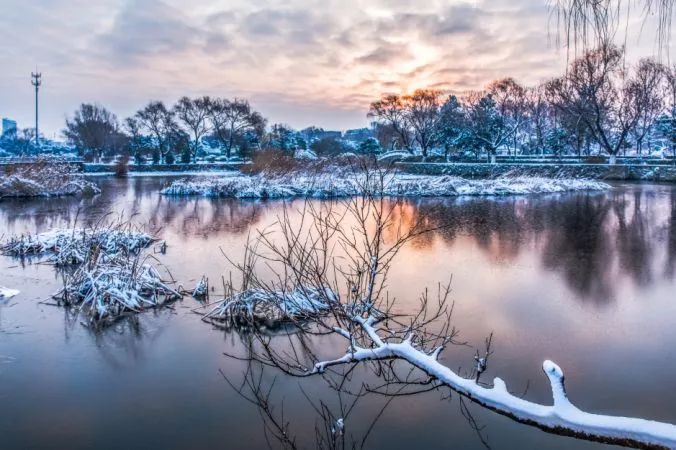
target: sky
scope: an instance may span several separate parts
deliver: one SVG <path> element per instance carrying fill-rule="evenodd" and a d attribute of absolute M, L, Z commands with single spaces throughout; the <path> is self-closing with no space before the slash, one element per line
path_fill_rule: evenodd
<path fill-rule="evenodd" d="M 545 0 L 268 0 L 3 0 L 0 9 L 0 116 L 16 119 L 21 127 L 33 126 L 34 94 L 29 74 L 37 69 L 44 75 L 40 95 L 42 132 L 58 139 L 65 120 L 82 102 L 98 102 L 111 110 L 122 120 L 153 99 L 171 103 L 182 96 L 206 95 L 245 98 L 272 123 L 278 122 L 301 128 L 311 125 L 340 130 L 366 126 L 368 105 L 383 93 L 405 93 L 428 87 L 459 93 L 481 88 L 494 79 L 509 76 L 531 86 L 563 72 L 570 53 L 557 42 L 557 25 Z M 656 50 L 652 36 L 642 31 L 653 25 L 637 17 L 629 22 L 628 61 L 652 54 Z"/>

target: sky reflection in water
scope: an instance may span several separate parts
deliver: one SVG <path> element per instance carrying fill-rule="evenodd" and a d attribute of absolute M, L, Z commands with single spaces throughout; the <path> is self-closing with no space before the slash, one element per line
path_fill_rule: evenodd
<path fill-rule="evenodd" d="M 551 358 L 564 367 L 572 400 L 589 411 L 641 416 L 676 422 L 672 375 L 676 371 L 674 281 L 676 270 L 676 188 L 660 185 L 618 185 L 611 192 L 522 197 L 407 200 L 397 212 L 405 225 L 419 218 L 439 230 L 420 238 L 403 249 L 390 274 L 390 290 L 404 308 L 415 305 L 422 288 L 452 279 L 456 323 L 464 340 L 479 346 L 488 333 L 495 331 L 495 353 L 487 379 L 499 374 L 516 393 L 528 387 L 528 398 L 548 403 L 547 384 L 539 368 L 544 359 Z M 233 393 L 217 370 L 236 376 L 242 367 L 222 354 L 238 350 L 238 336 L 213 330 L 190 311 L 197 305 L 189 298 L 172 310 L 152 311 L 103 334 L 92 334 L 61 310 L 37 303 L 59 288 L 60 281 L 48 265 L 22 265 L 5 257 L 0 258 L 0 285 L 21 289 L 21 296 L 0 303 L 0 428 L 4 448 L 113 448 L 133 446 L 257 448 L 265 445 L 256 411 Z M 0 202 L 0 236 L 73 225 L 74 221 L 91 224 L 110 211 L 122 212 L 159 233 L 169 244 L 169 252 L 162 260 L 176 278 L 190 288 L 203 273 L 217 281 L 230 270 L 221 250 L 234 260 L 240 259 L 249 231 L 273 224 L 284 203 L 160 197 L 157 190 L 168 180 L 157 178 L 101 179 L 105 192 L 95 199 L 45 199 Z M 372 448 L 430 447 L 450 442 L 462 448 L 481 448 L 481 444 L 459 413 L 457 400 L 439 401 L 439 393 L 393 403 L 370 440 Z M 494 448 L 592 448 L 590 444 L 547 435 L 474 408 Z M 294 409 L 292 416 L 311 428 L 315 420 L 294 380 L 281 380 L 278 388 Z M 473 349 L 459 346 L 448 350 L 443 358 L 451 367 L 470 366 Z M 309 380 L 304 387 L 317 395 L 329 395 L 320 380 Z M 378 409 L 378 399 L 364 405 L 364 417 Z"/>

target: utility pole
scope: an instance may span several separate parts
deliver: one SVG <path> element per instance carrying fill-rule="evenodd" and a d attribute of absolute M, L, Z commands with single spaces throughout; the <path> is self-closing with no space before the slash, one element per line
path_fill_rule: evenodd
<path fill-rule="evenodd" d="M 42 75 L 36 71 L 36 73 L 31 73 L 31 82 L 35 89 L 35 141 L 36 149 L 39 148 L 39 139 L 38 116 L 38 92 L 41 85 L 42 81 L 41 79 Z"/>

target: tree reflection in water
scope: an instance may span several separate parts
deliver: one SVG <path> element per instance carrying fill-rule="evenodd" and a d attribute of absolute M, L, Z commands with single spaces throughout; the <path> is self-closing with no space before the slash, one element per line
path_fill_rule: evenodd
<path fill-rule="evenodd" d="M 671 210 L 667 217 L 661 217 L 659 205 L 653 203 L 660 201 L 654 191 L 637 188 L 609 193 L 580 193 L 542 198 L 524 197 L 409 202 L 404 208 L 412 208 L 415 212 L 407 212 L 412 217 L 421 214 L 428 223 L 437 227 L 435 234 L 451 246 L 458 236 L 470 237 L 491 260 L 509 264 L 516 261 L 524 247 L 537 251 L 543 268 L 559 274 L 578 297 L 599 304 L 611 302 L 615 297 L 619 277 L 628 279 L 640 287 L 653 281 L 659 260 L 664 256 L 654 248 L 654 242 L 659 242 L 665 228 L 667 237 L 665 276 L 672 280 L 675 272 L 676 248 L 676 191 L 669 192 Z M 432 245 L 434 236 L 428 236 L 415 242 L 420 249 Z M 649 211 L 657 217 L 648 217 Z"/>

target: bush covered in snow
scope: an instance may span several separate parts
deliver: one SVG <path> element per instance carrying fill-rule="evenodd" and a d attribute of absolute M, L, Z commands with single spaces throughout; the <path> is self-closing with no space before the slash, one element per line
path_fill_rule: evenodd
<path fill-rule="evenodd" d="M 220 325 L 264 325 L 271 327 L 287 322 L 292 322 L 309 318 L 328 313 L 336 301 L 336 297 L 330 289 L 321 292 L 313 288 L 305 288 L 303 289 L 295 289 L 289 292 L 277 291 L 272 291 L 265 289 L 250 289 L 230 295 L 204 316 L 205 321 Z"/>
<path fill-rule="evenodd" d="M 83 175 L 77 172 L 74 166 L 58 159 L 42 158 L 30 164 L 19 164 L 5 168 L 5 174 L 0 179 L 0 198 L 7 197 L 32 197 L 74 195 L 78 194 L 87 195 L 94 195 L 100 193 L 100 189 L 93 183 L 84 179 Z"/>
<path fill-rule="evenodd" d="M 267 199 L 297 197 L 323 198 L 342 197 L 360 195 L 364 190 L 365 183 L 382 183 L 382 187 L 376 190 L 386 196 L 438 197 L 468 195 L 501 195 L 547 193 L 554 193 L 581 190 L 604 190 L 610 187 L 605 183 L 596 181 L 577 179 L 553 179 L 537 177 L 507 177 L 483 180 L 471 180 L 449 176 L 438 176 L 391 174 L 382 179 L 372 178 L 346 172 L 322 173 L 311 175 L 295 172 L 276 176 L 268 174 L 190 180 L 186 179 L 176 181 L 161 191 L 166 195 L 248 198 Z"/>
<path fill-rule="evenodd" d="M 181 294 L 164 281 L 155 267 L 149 263 L 150 257 L 143 252 L 156 239 L 126 223 L 114 224 L 99 224 L 98 228 L 57 229 L 34 235 L 24 235 L 12 238 L 0 246 L 0 253 L 15 257 L 41 257 L 46 256 L 63 278 L 63 288 L 53 296 L 59 304 L 76 308 L 75 312 L 85 314 L 89 324 L 99 325 L 108 323 L 127 313 L 134 313 L 181 298 Z"/>
<path fill-rule="evenodd" d="M 63 289 L 53 296 L 60 304 L 78 308 L 77 311 L 84 314 L 88 319 L 89 324 L 98 326 L 108 324 L 126 313 L 137 313 L 147 309 L 161 306 L 169 302 L 180 299 L 182 295 L 167 284 L 154 266 L 142 260 L 139 256 L 131 257 L 118 256 L 114 258 L 103 258 L 100 253 L 93 255 L 86 264 L 81 265 L 73 274 L 66 276 Z"/>
<path fill-rule="evenodd" d="M 155 239 L 149 235 L 126 225 L 120 225 L 113 228 L 89 229 L 57 229 L 34 235 L 23 235 L 12 238 L 0 246 L 0 253 L 15 257 L 39 256 L 48 255 L 49 261 L 59 266 L 82 264 L 88 260 L 94 252 L 101 253 L 102 258 L 110 259 L 122 254 L 137 254 L 144 248 L 148 247 Z"/>

